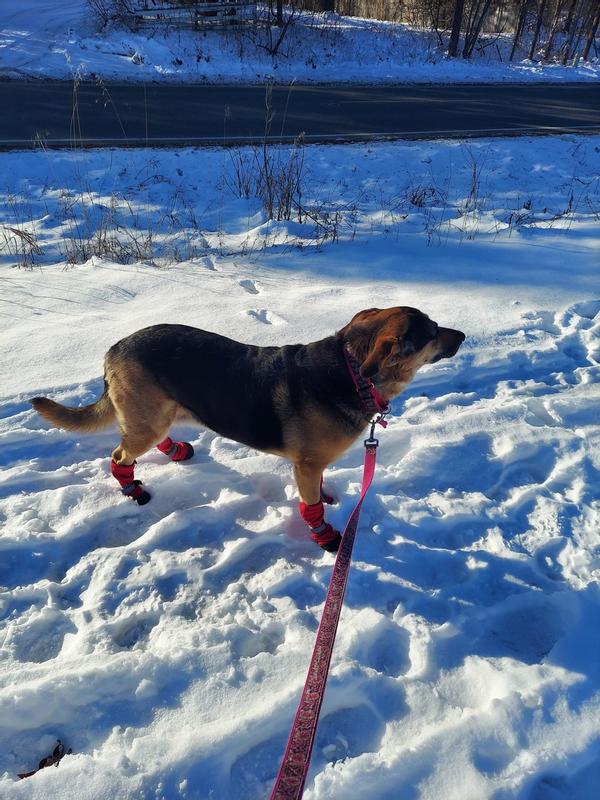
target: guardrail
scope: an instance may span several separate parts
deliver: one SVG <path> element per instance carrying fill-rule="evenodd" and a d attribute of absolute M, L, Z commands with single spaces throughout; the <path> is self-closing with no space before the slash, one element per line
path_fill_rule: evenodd
<path fill-rule="evenodd" d="M 130 6 L 131 13 L 130 22 L 135 26 L 141 26 L 151 24 L 171 24 L 180 27 L 190 27 L 197 30 L 203 27 L 256 21 L 256 0 L 214 0 L 210 2 L 169 3 L 164 1 L 156 3 L 151 0 L 146 0 Z"/>

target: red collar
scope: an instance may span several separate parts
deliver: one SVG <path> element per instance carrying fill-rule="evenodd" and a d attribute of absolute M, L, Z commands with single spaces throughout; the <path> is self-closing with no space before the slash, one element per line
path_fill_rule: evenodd
<path fill-rule="evenodd" d="M 345 344 L 342 349 L 347 367 L 364 410 L 370 414 L 386 414 L 389 410 L 389 405 L 385 399 L 370 380 L 364 378 L 360 373 L 360 366 Z"/>

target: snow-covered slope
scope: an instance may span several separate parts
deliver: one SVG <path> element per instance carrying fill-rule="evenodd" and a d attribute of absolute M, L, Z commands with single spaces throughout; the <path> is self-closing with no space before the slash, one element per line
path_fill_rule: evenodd
<path fill-rule="evenodd" d="M 405 25 L 326 14 L 299 15 L 274 57 L 266 49 L 275 42 L 278 32 L 270 39 L 266 27 L 221 29 L 196 32 L 164 25 L 135 32 L 112 24 L 100 30 L 84 0 L 21 0 L 0 2 L 0 77 L 51 77 L 72 79 L 77 76 L 129 81 L 290 82 L 424 82 L 566 81 L 597 80 L 600 67 L 597 60 L 572 67 L 534 63 L 526 59 L 509 62 L 511 43 L 508 36 L 493 37 L 470 61 L 446 58 L 435 34 Z"/>
<path fill-rule="evenodd" d="M 593 800 L 600 776 L 599 498 L 600 309 L 598 169 L 600 138 L 563 138 L 483 142 L 306 148 L 306 204 L 340 209 L 339 242 L 324 242 L 306 222 L 267 223 L 258 202 L 232 196 L 232 154 L 220 151 L 132 151 L 0 155 L 1 224 L 29 232 L 42 250 L 24 270 L 6 247 L 0 279 L 0 790 L 2 798 L 248 800 L 266 797 L 278 765 L 306 670 L 333 559 L 312 545 L 296 513 L 295 491 L 289 465 L 193 427 L 180 429 L 197 448 L 194 461 L 174 466 L 156 451 L 140 459 L 138 471 L 155 496 L 143 509 L 121 496 L 107 471 L 116 431 L 78 436 L 51 428 L 32 412 L 26 398 L 40 391 L 76 405 L 100 394 L 103 351 L 122 335 L 156 321 L 189 323 L 258 344 L 309 341 L 331 333 L 362 307 L 410 304 L 468 333 L 458 357 L 427 368 L 393 407 L 392 424 L 381 434 L 380 463 L 363 515 L 306 795 L 307 800 L 418 798 L 430 800 Z M 150 228 L 158 241 L 154 265 L 93 258 L 83 265 L 65 266 L 65 240 L 128 222 L 130 238 Z M 361 444 L 356 445 L 325 476 L 341 502 L 329 519 L 342 525 L 359 492 Z M 59 765 L 21 783 L 14 778 L 50 751 L 57 736 L 76 751 Z M 189 260 L 167 264 L 177 249 Z"/>

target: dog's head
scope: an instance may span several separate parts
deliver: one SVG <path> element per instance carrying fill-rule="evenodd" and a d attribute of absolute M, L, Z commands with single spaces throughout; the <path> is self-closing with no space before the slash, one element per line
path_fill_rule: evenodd
<path fill-rule="evenodd" d="M 419 310 L 409 307 L 395 307 L 388 309 L 370 309 L 359 312 L 339 333 L 360 365 L 361 376 L 370 379 L 389 396 L 397 394 L 409 382 L 420 367 L 454 356 L 465 338 L 464 332 L 442 327 Z"/>

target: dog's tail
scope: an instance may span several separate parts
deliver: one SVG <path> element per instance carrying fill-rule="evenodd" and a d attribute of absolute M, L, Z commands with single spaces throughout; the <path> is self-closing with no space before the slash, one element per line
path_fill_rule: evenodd
<path fill-rule="evenodd" d="M 38 413 L 58 427 L 69 430 L 92 431 L 108 426 L 115 419 L 115 410 L 105 387 L 103 395 L 94 403 L 87 406 L 72 408 L 64 406 L 48 398 L 42 397 L 31 398 L 30 402 Z"/>

